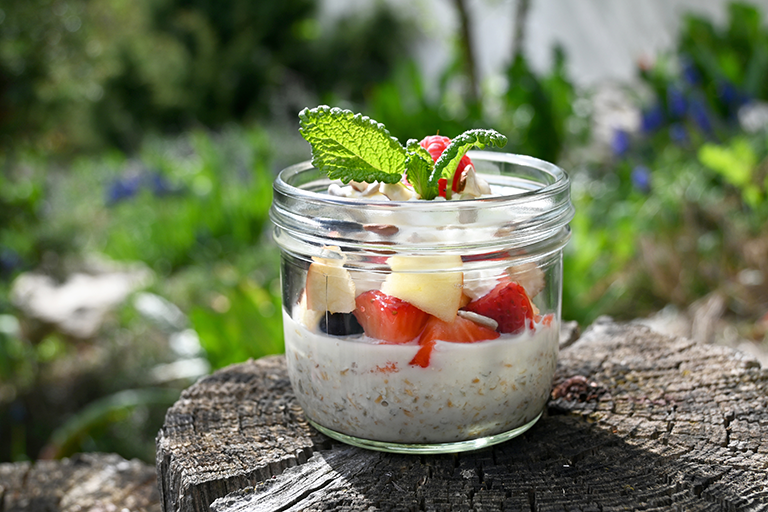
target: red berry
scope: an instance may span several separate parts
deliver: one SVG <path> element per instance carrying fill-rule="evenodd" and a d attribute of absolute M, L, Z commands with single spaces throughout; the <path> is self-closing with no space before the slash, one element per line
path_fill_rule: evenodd
<path fill-rule="evenodd" d="M 469 303 L 464 309 L 496 320 L 499 325 L 498 332 L 515 334 L 522 331 L 527 325 L 532 327 L 534 310 L 532 305 L 523 287 L 515 282 L 508 281 L 500 283 L 490 292 L 484 296 Z"/>
<path fill-rule="evenodd" d="M 424 138 L 420 143 L 421 146 L 429 152 L 435 162 L 436 162 L 450 142 L 450 138 L 438 135 L 432 135 Z M 453 177 L 451 190 L 457 193 L 459 183 L 467 165 L 472 165 L 470 158 L 465 154 L 460 161 L 458 168 Z"/>
<path fill-rule="evenodd" d="M 423 343 L 420 342 L 420 347 L 418 351 L 414 357 L 409 363 L 410 365 L 419 366 L 423 368 L 428 367 L 432 351 L 436 343 L 434 340 Z"/>
<path fill-rule="evenodd" d="M 446 198 L 447 194 L 446 192 L 447 186 L 447 179 L 445 178 L 440 178 L 438 181 L 438 195 L 441 197 Z"/>
<path fill-rule="evenodd" d="M 430 315 L 407 302 L 395 297 L 385 294 L 378 290 L 370 290 L 359 295 L 356 299 L 356 307 L 354 314 L 367 336 L 391 343 L 406 343 L 415 339 L 422 331 Z"/>
<path fill-rule="evenodd" d="M 458 315 L 451 324 L 435 317 L 430 317 L 420 337 L 420 344 L 433 340 L 461 343 L 471 343 L 499 338 L 500 334 L 491 328 L 484 326 Z"/>
<path fill-rule="evenodd" d="M 437 341 L 464 343 L 470 343 L 495 339 L 501 336 L 498 332 L 467 319 L 457 316 L 452 324 L 431 316 L 424 327 L 419 340 L 421 347 L 410 364 L 425 367 L 429 365 L 431 353 Z"/>

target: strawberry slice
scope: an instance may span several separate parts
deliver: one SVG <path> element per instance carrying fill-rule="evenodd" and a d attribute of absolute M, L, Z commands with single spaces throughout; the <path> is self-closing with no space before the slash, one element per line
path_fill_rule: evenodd
<path fill-rule="evenodd" d="M 484 326 L 465 318 L 457 316 L 453 322 L 449 323 L 432 316 L 427 322 L 420 339 L 420 344 L 435 340 L 459 343 L 471 343 L 499 338 L 500 334 L 491 328 Z"/>
<path fill-rule="evenodd" d="M 429 152 L 435 162 L 436 162 L 452 140 L 448 137 L 437 135 L 432 135 L 424 138 L 419 144 Z M 473 164 L 468 156 L 464 154 L 453 177 L 451 189 L 454 192 L 458 192 L 459 183 L 467 165 Z M 447 179 L 446 184 L 443 190 L 447 187 Z M 442 197 L 446 196 L 442 193 Z"/>
<path fill-rule="evenodd" d="M 499 324 L 498 331 L 502 333 L 518 334 L 528 325 L 532 328 L 533 322 L 534 309 L 523 287 L 518 283 L 510 281 L 501 283 L 487 294 L 468 304 L 464 309 L 496 320 Z"/>
<path fill-rule="evenodd" d="M 437 341 L 433 340 L 423 343 L 419 342 L 421 346 L 416 354 L 409 364 L 416 366 L 420 366 L 424 368 L 428 367 L 432 351 Z"/>
<path fill-rule="evenodd" d="M 391 343 L 406 343 L 415 339 L 422 331 L 428 320 L 430 315 L 407 302 L 377 290 L 370 290 L 359 295 L 356 299 L 356 307 L 354 314 L 367 336 Z"/>
<path fill-rule="evenodd" d="M 494 330 L 461 317 L 456 317 L 453 323 L 446 322 L 432 315 L 427 322 L 419 340 L 421 347 L 413 359 L 409 364 L 424 367 L 428 366 L 432 350 L 438 340 L 447 342 L 464 343 L 470 343 L 495 339 L 501 335 Z"/>

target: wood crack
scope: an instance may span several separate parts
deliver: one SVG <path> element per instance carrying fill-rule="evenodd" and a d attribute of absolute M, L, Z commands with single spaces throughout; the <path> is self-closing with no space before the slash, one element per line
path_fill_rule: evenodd
<path fill-rule="evenodd" d="M 178 485 L 161 485 L 162 492 L 184 492 L 183 483 L 204 470 L 220 481 L 232 478 L 235 466 L 275 461 L 274 477 L 257 484 L 249 495 L 236 492 L 192 509 L 231 512 L 270 510 L 304 510 L 333 511 L 366 509 L 431 510 L 564 510 L 577 505 L 593 510 L 622 508 L 706 510 L 719 507 L 747 511 L 766 500 L 768 454 L 767 410 L 768 370 L 746 368 L 739 358 L 722 348 L 669 338 L 640 327 L 603 322 L 586 331 L 576 343 L 561 351 L 555 384 L 579 374 L 607 389 L 604 394 L 585 400 L 565 395 L 549 401 L 548 412 L 535 427 L 514 440 L 476 452 L 438 456 L 408 456 L 374 453 L 334 443 L 308 427 L 286 381 L 270 381 L 268 399 L 259 388 L 265 368 L 279 377 L 285 374 L 283 358 L 270 358 L 234 366 L 201 383 L 168 413 L 167 422 L 182 426 L 184 413 L 192 418 L 197 410 L 226 410 L 233 402 L 220 392 L 220 383 L 239 386 L 239 407 L 248 407 L 249 400 L 261 404 L 254 419 L 244 419 L 242 427 L 256 431 L 261 439 L 285 437 L 278 446 L 262 444 L 257 449 L 236 438 L 221 438 L 223 414 L 219 420 L 194 421 L 196 427 L 217 433 L 191 432 L 189 428 L 165 428 L 158 438 L 158 471 L 164 483 L 178 479 Z M 203 439 L 215 439 L 219 446 L 227 446 L 235 465 L 229 466 L 220 449 L 203 444 Z M 279 406 L 286 412 L 260 424 L 260 418 Z M 166 512 L 177 509 L 180 499 L 171 497 Z M 195 409 L 195 401 L 206 400 L 206 406 Z M 162 453 L 172 453 L 170 460 L 159 457 Z M 251 508 L 237 508 L 247 501 Z"/>

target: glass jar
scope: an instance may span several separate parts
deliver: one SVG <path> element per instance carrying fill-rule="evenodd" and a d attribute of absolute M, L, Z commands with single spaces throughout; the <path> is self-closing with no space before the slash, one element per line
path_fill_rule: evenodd
<path fill-rule="evenodd" d="M 280 247 L 286 361 L 295 395 L 311 424 L 330 437 L 365 448 L 402 453 L 438 453 L 471 450 L 505 441 L 526 431 L 539 419 L 549 395 L 558 352 L 562 286 L 562 251 L 570 236 L 568 224 L 573 215 L 568 175 L 555 165 L 530 157 L 502 153 L 470 151 L 476 172 L 491 185 L 492 196 L 469 200 L 397 201 L 338 197 L 326 193 L 331 181 L 307 161 L 284 169 L 275 180 L 272 213 L 275 240 Z"/>

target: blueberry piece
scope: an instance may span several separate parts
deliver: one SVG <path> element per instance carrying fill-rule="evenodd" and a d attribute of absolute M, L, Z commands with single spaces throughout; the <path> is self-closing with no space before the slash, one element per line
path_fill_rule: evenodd
<path fill-rule="evenodd" d="M 363 330 L 353 313 L 327 313 L 320 319 L 319 330 L 330 335 L 339 336 L 362 334 Z"/>

